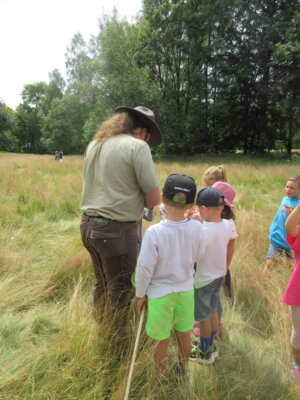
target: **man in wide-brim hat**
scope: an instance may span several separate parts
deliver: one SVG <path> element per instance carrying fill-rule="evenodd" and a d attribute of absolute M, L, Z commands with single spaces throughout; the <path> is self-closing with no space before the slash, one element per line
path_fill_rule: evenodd
<path fill-rule="evenodd" d="M 143 106 L 133 108 L 124 106 L 117 108 L 114 115 L 102 123 L 98 131 L 86 149 L 84 161 L 84 177 L 81 207 L 83 214 L 81 224 L 81 234 L 83 243 L 91 255 L 96 281 L 94 296 L 94 305 L 97 312 L 102 304 L 108 305 L 110 310 L 122 308 L 128 304 L 128 290 L 132 287 L 130 278 L 136 264 L 138 249 L 137 222 L 141 220 L 143 216 L 144 207 L 152 208 L 159 203 L 160 195 L 158 182 L 149 146 L 158 146 L 162 141 L 162 134 L 156 122 L 153 111 Z"/>

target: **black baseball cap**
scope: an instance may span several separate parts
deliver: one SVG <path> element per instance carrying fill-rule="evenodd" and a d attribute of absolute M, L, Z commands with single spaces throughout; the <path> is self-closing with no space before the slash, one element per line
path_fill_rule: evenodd
<path fill-rule="evenodd" d="M 184 174 L 172 174 L 167 177 L 163 189 L 163 196 L 167 199 L 171 200 L 177 203 L 186 204 L 193 204 L 195 200 L 196 192 L 196 185 L 195 180 L 191 177 Z M 176 198 L 177 193 L 181 193 L 185 195 L 185 199 L 180 200 Z"/>
<path fill-rule="evenodd" d="M 197 196 L 196 202 L 198 205 L 210 207 L 215 207 L 225 205 L 224 198 L 224 196 L 220 190 L 215 187 L 205 187 L 200 190 Z M 221 201 L 219 200 L 222 199 Z"/>

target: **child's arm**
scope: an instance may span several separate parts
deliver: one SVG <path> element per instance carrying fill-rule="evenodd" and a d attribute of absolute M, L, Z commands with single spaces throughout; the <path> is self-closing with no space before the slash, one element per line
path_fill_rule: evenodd
<path fill-rule="evenodd" d="M 140 313 L 147 299 L 146 293 L 151 281 L 154 271 L 157 260 L 157 248 L 155 240 L 155 236 L 151 235 L 149 228 L 145 233 L 144 240 L 143 238 L 141 249 L 138 260 L 136 270 L 136 291 L 137 305 L 136 303 L 138 313 Z"/>
<path fill-rule="evenodd" d="M 234 251 L 234 249 L 235 239 L 230 239 L 232 240 L 229 240 L 227 247 L 227 270 L 229 269 L 232 259 Z"/>
<path fill-rule="evenodd" d="M 287 219 L 285 223 L 285 227 L 288 234 L 292 237 L 296 237 L 298 233 L 298 229 L 297 227 L 300 220 L 300 201 L 298 204 L 290 214 Z"/>
<path fill-rule="evenodd" d="M 147 298 L 147 296 L 143 296 L 145 297 L 137 298 L 137 302 L 136 305 L 138 314 L 140 314 L 142 311 L 143 307 L 146 302 Z"/>

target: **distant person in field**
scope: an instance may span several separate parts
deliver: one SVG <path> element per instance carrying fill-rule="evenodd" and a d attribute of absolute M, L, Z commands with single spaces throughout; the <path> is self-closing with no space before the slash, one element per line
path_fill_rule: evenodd
<path fill-rule="evenodd" d="M 177 372 L 186 374 L 188 361 L 191 349 L 190 335 L 189 331 L 193 328 L 194 312 L 194 292 L 193 285 L 194 263 L 203 257 L 205 241 L 203 235 L 203 226 L 197 221 L 185 218 L 185 212 L 194 202 L 196 191 L 196 185 L 194 179 L 184 174 L 171 174 L 166 180 L 163 188 L 162 199 L 166 212 L 166 218 L 148 228 L 145 233 L 142 244 L 136 270 L 136 287 L 137 307 L 138 313 L 142 311 L 143 306 L 147 303 L 148 313 L 146 328 L 146 334 L 157 341 L 154 354 L 154 358 L 158 365 L 160 370 L 165 371 L 168 365 L 168 349 L 172 330 L 177 340 L 179 361 Z"/>
<path fill-rule="evenodd" d="M 282 302 L 290 306 L 290 310 L 292 321 L 292 327 L 291 342 L 294 361 L 291 372 L 293 380 L 299 384 L 300 384 L 300 232 L 300 226 L 298 225 L 300 220 L 300 202 L 290 214 L 285 222 L 285 226 L 287 234 L 287 241 L 294 253 L 295 257 L 295 262 L 294 269 L 289 282 L 282 298 Z"/>
<path fill-rule="evenodd" d="M 59 152 L 59 161 L 62 162 L 63 160 L 63 152 L 61 149 Z"/>
<path fill-rule="evenodd" d="M 297 206 L 300 198 L 300 175 L 289 177 L 285 187 L 285 192 L 286 196 L 282 200 L 278 210 L 272 223 L 270 227 L 269 234 L 269 239 L 270 243 L 269 248 L 267 255 L 267 260 L 263 272 L 265 274 L 267 274 L 274 269 L 278 258 L 280 255 L 284 255 L 291 259 L 293 258 L 293 254 L 290 246 L 286 239 L 286 233 L 285 224 L 287 217 L 291 210 Z"/>
<path fill-rule="evenodd" d="M 81 222 L 81 236 L 84 245 L 89 252 L 93 263 L 96 282 L 94 293 L 94 305 L 96 313 L 102 303 L 111 311 L 128 306 L 128 295 L 132 286 L 130 278 L 135 268 L 138 254 L 138 240 L 137 227 L 144 214 L 144 207 L 152 208 L 159 203 L 160 196 L 159 185 L 149 146 L 158 146 L 162 141 L 161 131 L 156 123 L 153 111 L 143 106 L 134 107 L 118 107 L 113 116 L 102 123 L 98 132 L 86 149 L 84 159 L 84 177 L 81 207 L 83 214 Z"/>
<path fill-rule="evenodd" d="M 190 355 L 190 361 L 206 364 L 212 364 L 219 355 L 215 345 L 215 338 L 220 325 L 220 321 L 218 313 L 220 302 L 220 290 L 231 260 L 229 256 L 231 247 L 230 242 L 236 238 L 236 233 L 233 237 L 232 226 L 232 220 L 226 220 L 221 217 L 225 206 L 225 199 L 223 194 L 217 187 L 207 187 L 200 190 L 197 196 L 196 202 L 199 207 L 199 211 L 201 216 L 204 221 L 201 225 L 203 226 L 205 241 L 205 251 L 204 256 L 201 260 L 197 262 L 196 271 L 194 278 L 195 296 L 195 321 L 200 321 L 200 340 L 195 343 Z"/>
<path fill-rule="evenodd" d="M 55 159 L 54 157 L 55 161 L 60 161 L 60 155 L 58 151 L 56 151 L 55 154 Z"/>

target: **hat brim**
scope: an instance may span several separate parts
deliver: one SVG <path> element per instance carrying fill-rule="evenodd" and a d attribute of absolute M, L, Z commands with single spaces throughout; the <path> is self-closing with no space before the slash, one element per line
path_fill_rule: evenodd
<path fill-rule="evenodd" d="M 142 113 L 130 107 L 122 106 L 123 107 L 118 107 L 115 111 L 115 113 L 120 113 L 125 112 L 132 116 L 143 123 L 148 130 L 151 135 L 151 136 L 148 142 L 149 146 L 154 147 L 159 146 L 162 142 L 162 135 L 160 130 L 158 126 L 153 120 Z"/>

